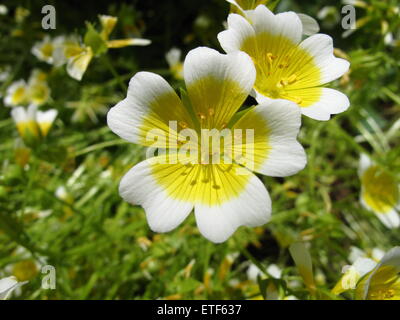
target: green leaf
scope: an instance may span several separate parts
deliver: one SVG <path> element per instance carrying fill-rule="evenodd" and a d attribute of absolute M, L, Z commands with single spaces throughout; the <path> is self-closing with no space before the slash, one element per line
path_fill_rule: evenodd
<path fill-rule="evenodd" d="M 87 29 L 86 33 L 84 37 L 84 41 L 85 45 L 89 46 L 92 48 L 94 56 L 98 56 L 107 52 L 108 48 L 107 49 L 107 44 L 103 39 L 100 34 L 94 27 L 91 23 L 86 23 L 87 27 Z"/>

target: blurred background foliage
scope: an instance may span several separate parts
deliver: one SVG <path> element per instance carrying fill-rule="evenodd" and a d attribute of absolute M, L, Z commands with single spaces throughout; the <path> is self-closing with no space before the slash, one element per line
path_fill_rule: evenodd
<path fill-rule="evenodd" d="M 400 243 L 399 229 L 388 229 L 370 212 L 363 208 L 359 202 L 361 184 L 357 174 L 358 160 L 361 152 L 367 153 L 399 182 L 400 162 L 400 72 L 400 35 L 399 0 L 382 1 L 374 0 L 356 1 L 357 29 L 352 33 L 343 35 L 341 8 L 344 4 L 339 1 L 308 1 L 282 0 L 275 11 L 294 11 L 314 16 L 320 24 L 322 32 L 333 36 L 336 55 L 351 60 L 351 71 L 332 85 L 349 96 L 351 103 L 349 110 L 327 122 L 320 122 L 304 117 L 300 139 L 307 152 L 308 162 L 307 168 L 295 176 L 282 179 L 263 177 L 273 201 L 272 221 L 261 228 L 241 228 L 225 244 L 213 245 L 199 234 L 192 216 L 174 231 L 167 234 L 155 234 L 149 230 L 143 210 L 123 202 L 118 193 L 118 181 L 128 169 L 145 157 L 141 147 L 123 142 L 108 129 L 105 118 L 106 111 L 127 93 L 121 87 L 139 70 L 152 71 L 164 76 L 177 88 L 183 83 L 174 78 L 165 59 L 165 53 L 173 47 L 182 49 L 182 59 L 189 50 L 199 46 L 209 46 L 222 51 L 215 36 L 223 29 L 230 5 L 222 0 L 194 1 L 179 0 L 85 1 L 14 1 L 1 1 L 8 9 L 8 14 L 0 16 L 0 68 L 10 67 L 10 74 L 0 85 L 0 94 L 4 95 L 7 87 L 19 78 L 27 79 L 34 68 L 39 68 L 48 73 L 51 98 L 42 109 L 56 108 L 59 114 L 49 135 L 41 144 L 30 147 L 22 146 L 8 107 L 0 106 L 0 277 L 14 275 L 20 280 L 30 280 L 17 294 L 22 299 L 196 299 L 207 298 L 230 299 L 258 298 L 262 289 L 246 271 L 255 260 L 267 267 L 275 263 L 282 271 L 281 281 L 277 284 L 298 298 L 309 298 L 309 294 L 302 282 L 288 251 L 288 245 L 299 240 L 308 242 L 314 266 L 314 273 L 320 297 L 327 297 L 341 274 L 342 267 L 347 264 L 352 245 L 367 251 L 376 247 L 386 250 Z M 81 82 L 68 77 L 64 68 L 53 68 L 31 54 L 32 45 L 47 35 L 85 34 L 85 20 L 98 25 L 98 14 L 107 14 L 120 18 L 112 37 L 121 38 L 133 36 L 151 39 L 152 45 L 145 47 L 130 47 L 107 51 L 107 58 L 92 61 Z M 43 4 L 53 4 L 57 11 L 57 30 L 42 30 L 41 25 Z M 43 276 L 40 271 L 45 263 L 55 266 L 57 274 L 57 290 L 45 290 L 40 287 Z M 112 65 L 119 79 L 110 71 L 108 62 Z"/>

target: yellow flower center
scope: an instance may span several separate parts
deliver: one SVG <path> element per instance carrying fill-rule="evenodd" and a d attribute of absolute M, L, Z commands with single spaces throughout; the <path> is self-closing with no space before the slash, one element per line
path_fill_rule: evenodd
<path fill-rule="evenodd" d="M 14 264 L 13 269 L 13 274 L 18 280 L 19 281 L 26 281 L 31 279 L 35 277 L 38 272 L 38 269 L 34 261 L 30 260 L 24 260 Z"/>
<path fill-rule="evenodd" d="M 14 105 L 16 105 L 20 104 L 24 102 L 26 98 L 26 89 L 23 87 L 18 87 L 14 92 L 12 96 L 12 101 Z"/>
<path fill-rule="evenodd" d="M 310 106 L 319 100 L 321 95 L 321 89 L 317 87 L 320 85 L 321 73 L 312 56 L 289 39 L 264 32 L 252 37 L 247 38 L 242 45 L 241 49 L 251 56 L 255 64 L 257 72 L 257 76 L 255 84 L 255 89 L 260 93 L 267 97 L 274 99 L 284 99 L 292 101 L 303 107 Z"/>
<path fill-rule="evenodd" d="M 375 212 L 385 213 L 393 209 L 399 200 L 399 190 L 396 182 L 394 178 L 387 172 L 383 170 L 377 166 L 370 166 L 364 173 L 361 179 L 363 190 L 362 194 L 363 198 L 367 205 L 371 207 Z"/>
<path fill-rule="evenodd" d="M 51 57 L 52 57 L 54 48 L 52 44 L 50 43 L 47 43 L 43 44 L 43 45 L 40 50 L 43 56 L 48 58 Z"/>

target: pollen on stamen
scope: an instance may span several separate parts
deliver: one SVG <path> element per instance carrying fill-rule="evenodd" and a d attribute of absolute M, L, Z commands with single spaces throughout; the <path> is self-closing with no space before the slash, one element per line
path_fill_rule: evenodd
<path fill-rule="evenodd" d="M 273 60 L 274 60 L 278 57 L 276 56 L 275 56 L 271 53 L 267 53 L 267 59 L 270 64 L 272 64 Z"/>
<path fill-rule="evenodd" d="M 198 116 L 200 119 L 202 121 L 206 119 L 206 116 L 202 113 L 198 113 Z"/>
<path fill-rule="evenodd" d="M 292 97 L 293 101 L 298 104 L 302 104 L 303 103 L 303 99 L 302 99 L 298 97 Z"/>
<path fill-rule="evenodd" d="M 184 129 L 188 127 L 188 124 L 187 123 L 183 121 L 179 121 L 179 123 L 178 123 L 180 127 L 182 127 Z"/>
<path fill-rule="evenodd" d="M 288 81 L 287 79 L 288 84 L 292 84 L 296 82 L 297 80 L 297 76 L 294 74 L 292 74 L 288 79 Z"/>

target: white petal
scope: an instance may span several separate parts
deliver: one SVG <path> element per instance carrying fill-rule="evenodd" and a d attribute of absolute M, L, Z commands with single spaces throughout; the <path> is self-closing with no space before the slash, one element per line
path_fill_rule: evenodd
<path fill-rule="evenodd" d="M 11 111 L 11 115 L 15 123 L 27 122 L 28 121 L 27 114 L 24 107 L 14 107 Z"/>
<path fill-rule="evenodd" d="M 0 300 L 5 300 L 9 297 L 13 290 L 14 290 L 23 285 L 27 283 L 28 282 L 18 282 L 16 278 L 13 276 L 5 278 L 1 279 L 0 280 Z"/>
<path fill-rule="evenodd" d="M 378 213 L 376 214 L 379 219 L 387 228 L 391 229 L 398 228 L 400 225 L 400 219 L 399 215 L 395 209 L 393 209 L 388 212 L 384 213 Z"/>
<path fill-rule="evenodd" d="M 343 112 L 348 109 L 350 103 L 348 97 L 344 94 L 336 90 L 328 88 L 322 88 L 322 94 L 319 101 L 310 106 L 301 108 L 302 113 L 307 116 L 313 119 L 318 120 L 329 120 L 331 114 L 337 114 Z"/>
<path fill-rule="evenodd" d="M 378 267 L 380 267 L 383 265 L 387 265 L 394 266 L 399 269 L 400 269 L 400 247 L 398 246 L 396 246 L 388 251 L 384 256 L 379 263 Z"/>
<path fill-rule="evenodd" d="M 169 66 L 172 67 L 180 63 L 181 56 L 181 52 L 182 53 L 180 49 L 173 47 L 175 48 L 172 48 L 165 54 L 166 60 Z"/>
<path fill-rule="evenodd" d="M 367 258 L 366 258 L 360 257 L 362 258 L 358 258 L 354 263 L 353 266 L 361 277 L 362 277 L 366 274 L 374 269 L 377 264 L 374 260 Z"/>
<path fill-rule="evenodd" d="M 236 111 L 240 108 L 252 89 L 256 76 L 256 71 L 252 60 L 246 53 L 238 51 L 226 54 L 221 54 L 215 50 L 205 47 L 201 47 L 190 51 L 186 57 L 184 64 L 184 78 L 186 83 L 188 95 L 194 110 L 197 113 L 207 114 L 210 108 L 214 109 L 213 122 L 213 127 L 219 128 L 225 125 L 229 122 Z"/>
<path fill-rule="evenodd" d="M 400 226 L 400 218 L 395 208 L 387 212 L 376 212 L 376 209 L 371 207 L 364 199 L 363 197 L 363 193 L 362 191 L 360 201 L 363 207 L 370 211 L 374 212 L 377 217 L 387 228 L 391 229 L 396 228 Z"/>
<path fill-rule="evenodd" d="M 285 38 L 289 39 L 295 44 L 300 43 L 303 30 L 302 23 L 300 19 L 296 13 L 292 12 L 285 12 L 274 15 L 268 8 L 260 4 L 254 11 L 246 11 L 246 15 L 250 18 L 253 24 L 256 34 L 265 32 L 277 36 L 281 36 Z"/>
<path fill-rule="evenodd" d="M 373 164 L 372 160 L 366 154 L 362 153 L 360 156 L 358 171 L 359 178 L 360 177 L 362 177 L 363 173 Z"/>
<path fill-rule="evenodd" d="M 305 14 L 299 13 L 297 13 L 297 14 L 300 19 L 302 23 L 303 29 L 303 34 L 309 36 L 318 33 L 320 29 L 317 21 L 313 18 Z"/>
<path fill-rule="evenodd" d="M 82 79 L 83 75 L 86 71 L 93 57 L 93 53 L 91 47 L 86 47 L 84 51 L 78 55 L 70 58 L 68 61 L 66 69 L 68 74 L 73 78 L 79 81 Z"/>
<path fill-rule="evenodd" d="M 267 190 L 262 182 L 253 174 L 246 187 L 237 198 L 235 198 L 218 206 L 210 206 L 199 204 L 195 204 L 195 214 L 198 227 L 203 236 L 213 242 L 218 243 L 226 241 L 235 231 L 239 226 L 248 226 L 253 227 L 263 225 L 269 221 L 271 212 L 271 201 Z"/>
<path fill-rule="evenodd" d="M 140 205 L 144 208 L 149 226 L 155 232 L 167 232 L 176 228 L 189 215 L 193 208 L 192 203 L 172 199 L 161 186 L 157 184 L 151 174 L 150 163 L 156 159 L 154 158 L 139 163 L 130 170 L 121 180 L 119 190 L 120 194 L 124 200 L 132 204 L 136 204 Z"/>
<path fill-rule="evenodd" d="M 273 100 L 271 102 L 259 105 L 253 110 L 258 113 L 267 120 L 270 131 L 269 143 L 271 147 L 268 156 L 261 169 L 256 171 L 266 175 L 280 177 L 292 175 L 303 169 L 307 162 L 306 154 L 303 148 L 297 140 L 297 136 L 301 125 L 301 113 L 300 109 L 295 103 L 285 100 Z"/>
<path fill-rule="evenodd" d="M 236 51 L 241 49 L 243 42 L 252 37 L 254 37 L 255 33 L 253 28 L 247 20 L 243 16 L 236 14 L 230 14 L 228 17 L 228 30 L 220 32 L 217 36 L 221 46 L 227 53 Z"/>
<path fill-rule="evenodd" d="M 107 122 L 112 131 L 125 140 L 135 143 L 140 143 L 141 131 L 141 126 L 143 119 L 150 111 L 150 106 L 162 96 L 169 94 L 175 99 L 177 104 L 181 104 L 179 98 L 171 86 L 160 76 L 156 74 L 148 72 L 138 72 L 130 81 L 127 96 L 124 100 L 120 101 L 117 105 L 110 109 L 107 115 Z"/>
<path fill-rule="evenodd" d="M 331 37 L 327 35 L 323 34 L 315 34 L 301 42 L 299 46 L 305 50 L 312 55 L 316 64 L 319 68 L 321 72 L 321 84 L 325 84 L 338 78 L 348 71 L 350 64 L 348 61 L 340 58 L 336 58 L 333 54 L 333 41 Z"/>
<path fill-rule="evenodd" d="M 186 57 L 184 64 L 184 77 L 187 86 L 200 79 L 211 76 L 221 80 L 225 79 L 232 80 L 238 83 L 243 90 L 249 93 L 251 90 L 255 81 L 256 71 L 253 63 L 250 57 L 245 52 L 239 52 L 229 53 L 225 55 L 220 53 L 216 50 L 205 47 L 198 47 L 198 48 L 191 50 Z"/>
<path fill-rule="evenodd" d="M 51 109 L 44 112 L 40 111 L 37 112 L 37 122 L 40 123 L 53 123 L 56 117 L 57 117 L 58 111 L 54 109 Z"/>

